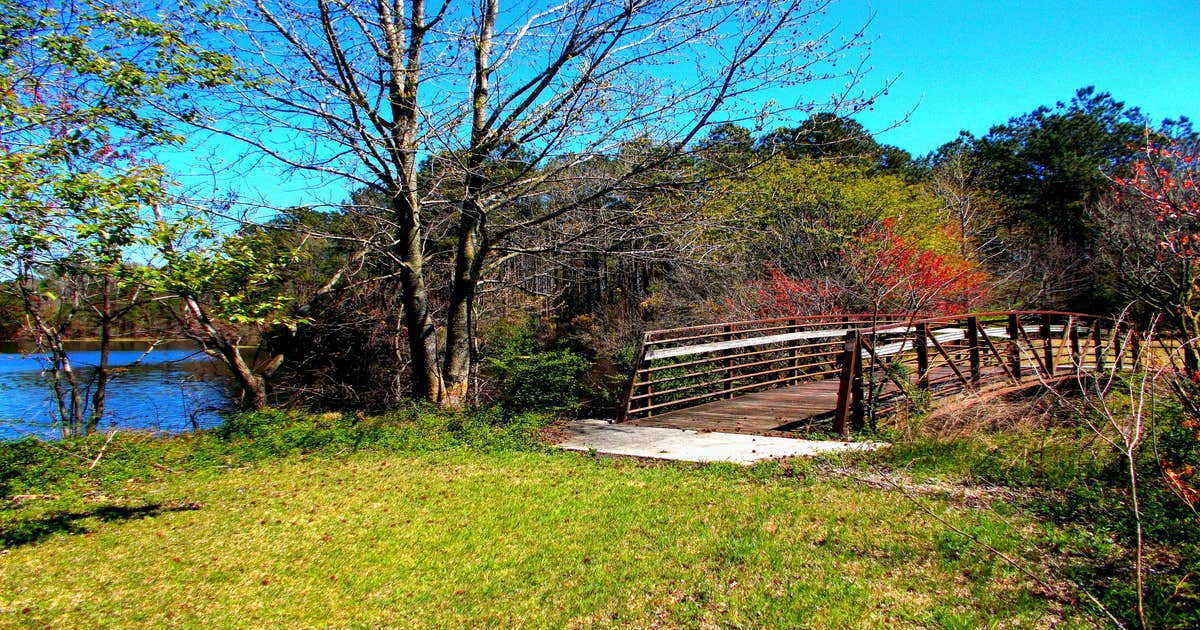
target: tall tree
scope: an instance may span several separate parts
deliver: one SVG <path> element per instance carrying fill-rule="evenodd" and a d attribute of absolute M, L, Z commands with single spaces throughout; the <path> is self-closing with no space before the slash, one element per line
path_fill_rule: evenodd
<path fill-rule="evenodd" d="M 960 256 L 966 260 L 978 260 L 994 236 L 989 228 L 998 219 L 999 201 L 998 195 L 986 187 L 984 169 L 979 160 L 972 154 L 968 138 L 961 138 L 956 141 L 945 144 L 927 158 L 929 168 L 925 183 L 927 189 L 941 204 L 944 211 L 956 224 Z"/>
<path fill-rule="evenodd" d="M 1004 197 L 1007 224 L 1028 228 L 1035 234 L 1045 234 L 1072 245 L 1091 248 L 1097 235 L 1088 218 L 1087 206 L 1101 197 L 1109 189 L 1106 174 L 1119 175 L 1134 159 L 1149 122 L 1137 107 L 1128 107 L 1107 93 L 1087 87 L 1079 90 L 1068 103 L 1059 102 L 1052 108 L 1044 106 L 991 128 L 987 134 L 971 143 L 974 158 L 984 165 L 989 186 Z"/>
<path fill-rule="evenodd" d="M 597 210 L 629 216 L 622 228 L 638 224 L 640 192 L 694 183 L 700 174 L 677 160 L 717 122 L 763 120 L 787 110 L 809 111 L 861 104 L 855 79 L 858 60 L 844 58 L 863 44 L 862 32 L 840 35 L 817 22 L 829 1 L 773 0 L 590 0 L 558 4 L 534 2 L 502 9 L 498 0 L 452 3 L 327 0 L 304 2 L 252 0 L 237 13 L 246 35 L 232 44 L 240 51 L 251 48 L 265 77 L 256 90 L 235 90 L 211 104 L 207 126 L 291 167 L 332 176 L 379 191 L 395 231 L 387 252 L 399 263 L 403 320 L 408 333 L 412 395 L 452 407 L 463 405 L 469 384 L 473 305 L 489 266 L 508 256 L 553 250 L 596 233 Z M 452 268 L 444 292 L 432 292 L 427 235 L 431 219 L 449 219 L 455 234 Z M 835 78 L 846 92 L 818 106 L 795 94 L 782 105 L 762 105 L 761 94 Z M 445 158 L 439 166 L 443 186 L 421 186 L 418 162 L 434 154 Z M 434 318 L 434 295 L 445 295 L 444 319 Z M 521 152 L 516 168 L 488 168 Z"/>
<path fill-rule="evenodd" d="M 1092 219 L 1091 207 L 1108 193 L 1109 177 L 1126 175 L 1151 124 L 1138 108 L 1129 106 L 1091 87 L 1079 89 L 1070 101 L 1042 107 L 994 127 L 981 139 L 965 134 L 931 158 L 936 167 L 966 148 L 971 168 L 980 176 L 977 181 L 999 205 L 987 241 L 988 263 L 997 278 L 1006 279 L 1004 292 L 1011 303 L 1044 308 L 1101 311 L 1115 307 L 1107 287 L 1112 283 L 1094 263 L 1106 235 Z M 1186 120 L 1165 120 L 1152 133 L 1176 134 L 1188 130 Z"/>
<path fill-rule="evenodd" d="M 858 161 L 869 165 L 878 171 L 913 176 L 913 157 L 901 148 L 880 144 L 862 124 L 838 113 L 822 112 L 810 116 L 802 123 L 793 127 L 780 127 L 760 138 L 756 144 L 760 150 L 790 158 L 834 159 Z"/>
<path fill-rule="evenodd" d="M 793 160 L 777 159 L 753 168 L 744 179 L 728 183 L 725 195 L 717 196 L 704 204 L 713 214 L 738 216 L 743 230 L 734 245 L 721 249 L 733 268 L 750 270 L 745 287 L 750 293 L 733 301 L 736 307 L 749 307 L 746 316 L 781 316 L 837 310 L 848 312 L 885 308 L 917 311 L 962 309 L 968 297 L 978 301 L 981 277 L 968 257 L 961 255 L 957 222 L 925 188 L 894 175 L 881 173 L 863 161 L 834 162 L 811 159 Z M 758 278 L 765 266 L 769 278 Z"/>
<path fill-rule="evenodd" d="M 1148 313 L 1163 315 L 1166 325 L 1181 336 L 1184 368 L 1191 378 L 1200 371 L 1200 262 L 1200 145 L 1190 138 L 1183 140 L 1165 140 L 1147 145 L 1140 150 L 1129 176 L 1113 178 L 1109 195 L 1095 206 L 1095 217 L 1105 226 L 1104 261 L 1113 269 L 1119 293 Z"/>

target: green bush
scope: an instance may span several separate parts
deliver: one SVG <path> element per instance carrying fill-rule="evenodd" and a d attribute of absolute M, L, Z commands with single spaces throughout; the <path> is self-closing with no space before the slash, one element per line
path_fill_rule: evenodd
<path fill-rule="evenodd" d="M 563 412 L 578 409 L 582 398 L 592 394 L 585 379 L 593 363 L 586 357 L 571 349 L 548 347 L 543 339 L 549 336 L 537 319 L 531 319 L 521 326 L 508 326 L 497 328 L 489 345 L 491 349 L 483 363 L 484 374 L 491 379 L 497 400 L 507 419 L 520 412 Z"/>
<path fill-rule="evenodd" d="M 538 434 L 551 418 L 537 414 L 507 414 L 498 409 L 451 413 L 426 405 L 410 405 L 379 416 L 363 417 L 339 414 L 312 414 L 272 410 L 234 414 L 219 429 L 162 438 L 131 431 L 118 432 L 109 443 L 104 435 L 48 443 L 32 438 L 0 443 L 0 500 L 17 495 L 77 494 L 90 490 L 116 491 L 131 479 L 146 479 L 173 472 L 239 465 L 298 454 L 333 456 L 364 450 L 403 452 L 423 452 L 461 448 L 492 450 L 538 448 Z M 104 449 L 94 468 L 89 466 Z"/>
<path fill-rule="evenodd" d="M 530 411 L 546 411 L 557 412 L 573 410 L 578 407 L 581 397 L 589 393 L 583 379 L 592 365 L 587 359 L 569 350 L 557 350 L 547 352 L 488 359 L 488 369 L 497 377 L 501 399 L 501 405 L 507 412 Z"/>
<path fill-rule="evenodd" d="M 534 444 L 537 432 L 548 421 L 544 416 L 529 414 L 514 417 L 485 409 L 468 412 L 447 412 L 426 404 L 415 404 L 395 409 L 385 414 L 368 417 L 332 413 L 318 414 L 296 413 L 271 410 L 238 414 L 227 418 L 223 426 L 214 432 L 222 440 L 219 447 L 226 457 L 246 461 L 297 454 L 323 453 L 331 455 L 362 450 L 379 450 L 421 452 L 464 447 L 483 449 L 530 447 Z"/>
<path fill-rule="evenodd" d="M 77 479 L 86 468 L 86 464 L 81 464 L 78 444 L 65 442 L 58 444 L 53 448 L 35 438 L 27 437 L 17 441 L 0 444 L 0 501 L 19 494 L 39 494 L 56 492 L 68 479 Z"/>

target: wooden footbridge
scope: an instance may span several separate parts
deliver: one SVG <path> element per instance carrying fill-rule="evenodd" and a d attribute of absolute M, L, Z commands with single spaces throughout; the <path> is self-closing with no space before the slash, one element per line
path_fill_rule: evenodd
<path fill-rule="evenodd" d="M 1088 372 L 1122 367 L 1125 346 L 1137 343 L 1136 335 L 1107 318 L 1070 312 L 1010 311 L 927 318 L 899 315 L 833 315 L 735 322 L 645 332 L 620 421 L 650 426 L 761 434 L 816 429 L 847 436 L 870 419 L 913 405 L 927 405 L 948 396 L 998 385 L 1047 382 Z"/>

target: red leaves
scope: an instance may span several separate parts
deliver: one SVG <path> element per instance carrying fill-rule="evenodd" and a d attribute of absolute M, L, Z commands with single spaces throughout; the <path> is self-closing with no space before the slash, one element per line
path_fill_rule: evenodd
<path fill-rule="evenodd" d="M 754 284 L 753 305 L 756 317 L 782 317 L 807 314 L 834 313 L 840 312 L 841 288 L 831 284 L 809 279 L 796 280 L 790 277 L 772 265 L 768 270 L 769 278 Z"/>
<path fill-rule="evenodd" d="M 947 313 L 964 312 L 974 303 L 980 301 L 985 294 L 983 274 L 975 270 L 969 261 L 940 254 L 925 248 L 896 232 L 891 219 L 883 221 L 880 227 L 865 229 L 854 246 L 848 250 L 846 256 L 861 285 L 860 289 L 872 307 L 903 312 Z"/>
<path fill-rule="evenodd" d="M 1142 149 L 1143 157 L 1133 164 L 1133 177 L 1113 177 L 1114 197 L 1121 203 L 1142 205 L 1151 212 L 1164 231 L 1161 247 L 1163 252 L 1190 261 L 1200 255 L 1200 250 L 1196 246 L 1200 241 L 1200 192 L 1197 188 L 1195 167 L 1197 156 L 1185 152 L 1176 146 L 1164 147 L 1151 145 Z"/>
<path fill-rule="evenodd" d="M 918 312 L 944 314 L 965 311 L 985 298 L 984 276 L 969 261 L 931 251 L 896 233 L 892 219 L 886 219 L 878 226 L 864 229 L 856 240 L 843 249 L 840 256 L 843 268 L 849 272 L 850 281 L 837 281 L 834 277 L 793 278 L 773 266 L 768 268 L 768 278 L 753 285 L 753 309 L 756 317 L 778 317 L 875 309 L 897 312 Z"/>
<path fill-rule="evenodd" d="M 1191 507 L 1195 507 L 1200 500 L 1200 491 L 1196 489 L 1195 469 L 1189 464 L 1173 465 L 1166 461 L 1160 461 L 1160 467 L 1164 481 L 1170 490 Z"/>

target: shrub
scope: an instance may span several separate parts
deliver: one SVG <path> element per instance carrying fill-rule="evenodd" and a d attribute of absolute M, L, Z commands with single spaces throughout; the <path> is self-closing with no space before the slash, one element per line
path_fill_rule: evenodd
<path fill-rule="evenodd" d="M 592 393 L 585 381 L 593 362 L 573 349 L 551 347 L 544 339 L 550 336 L 540 320 L 530 318 L 521 325 L 497 326 L 489 345 L 490 352 L 483 362 L 484 375 L 490 380 L 494 395 L 507 419 L 516 413 L 533 411 L 556 412 L 572 411 L 578 408 L 582 398 Z"/>
<path fill-rule="evenodd" d="M 506 412 L 533 411 L 563 412 L 575 409 L 579 406 L 580 398 L 589 392 L 583 380 L 591 365 L 590 361 L 570 350 L 555 350 L 535 354 L 494 357 L 488 359 L 487 367 L 498 381 L 501 405 Z"/>

